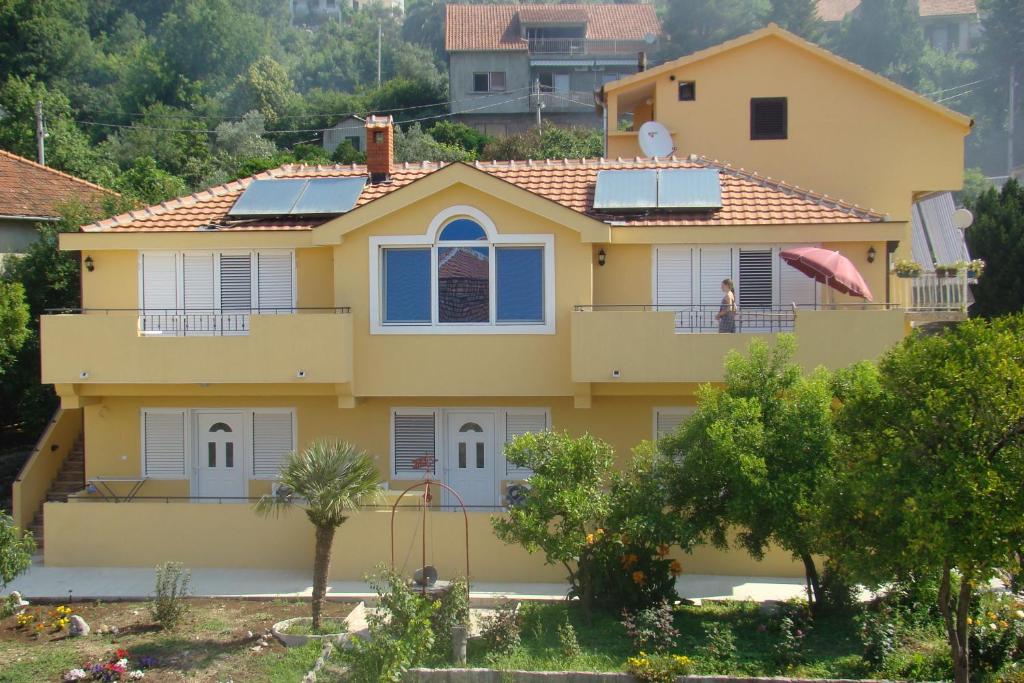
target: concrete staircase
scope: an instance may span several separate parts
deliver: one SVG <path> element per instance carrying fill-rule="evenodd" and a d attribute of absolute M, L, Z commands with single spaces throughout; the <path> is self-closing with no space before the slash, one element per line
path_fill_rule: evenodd
<path fill-rule="evenodd" d="M 46 502 L 59 502 L 66 503 L 70 494 L 78 492 L 85 488 L 84 442 L 79 438 L 65 459 L 62 468 L 52 483 L 46 495 Z M 39 508 L 28 528 L 32 532 L 37 545 L 37 552 L 41 553 L 44 546 L 44 526 L 43 509 Z"/>

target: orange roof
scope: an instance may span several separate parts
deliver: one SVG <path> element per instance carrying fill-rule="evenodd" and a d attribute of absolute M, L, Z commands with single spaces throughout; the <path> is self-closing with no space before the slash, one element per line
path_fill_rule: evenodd
<path fill-rule="evenodd" d="M 847 203 L 701 157 L 618 160 L 596 159 L 528 161 L 477 162 L 473 167 L 594 219 L 624 226 L 688 226 L 771 225 L 874 222 L 883 220 L 883 216 Z M 329 221 L 331 217 L 241 219 L 228 216 L 228 212 L 247 186 L 255 179 L 276 178 L 367 176 L 366 166 L 316 166 L 286 165 L 257 175 L 143 209 L 133 211 L 82 227 L 88 232 L 194 231 L 215 228 L 219 230 L 307 230 Z M 721 210 L 698 212 L 654 212 L 647 214 L 618 214 L 595 212 L 592 208 L 597 171 L 609 169 L 650 169 L 655 168 L 713 168 L 721 170 Z M 358 208 L 445 167 L 445 163 L 424 162 L 396 166 L 388 183 L 366 186 L 356 204 Z"/>
<path fill-rule="evenodd" d="M 976 0 L 918 0 L 920 17 L 941 16 L 956 16 L 979 13 Z M 821 19 L 827 22 L 835 22 L 841 20 L 861 4 L 861 0 L 818 0 L 818 12 Z"/>
<path fill-rule="evenodd" d="M 104 195 L 117 196 L 114 192 L 89 182 L 0 149 L 0 215 L 30 218 L 59 218 L 59 206 L 73 200 L 95 208 Z"/>
<path fill-rule="evenodd" d="M 593 40 L 610 40 L 641 41 L 649 34 L 659 35 L 662 29 L 651 4 L 575 4 L 539 5 L 447 4 L 446 9 L 446 27 L 445 46 L 447 51 L 525 51 L 528 45 L 522 35 L 521 25 L 525 23 L 554 24 L 586 24 L 586 38 Z"/>

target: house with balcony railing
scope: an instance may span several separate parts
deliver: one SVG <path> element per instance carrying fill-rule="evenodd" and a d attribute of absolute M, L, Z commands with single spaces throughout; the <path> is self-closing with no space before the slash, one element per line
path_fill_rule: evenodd
<path fill-rule="evenodd" d="M 539 107 L 542 119 L 558 124 L 601 127 L 601 119 L 595 112 L 593 92 L 601 85 L 637 71 L 639 56 L 657 46 L 661 30 L 653 6 L 645 3 L 625 4 L 493 5 L 451 4 L 446 7 L 446 51 L 448 56 L 452 110 L 459 120 L 494 136 L 520 132 L 535 125 Z"/>
<path fill-rule="evenodd" d="M 251 501 L 277 492 L 278 469 L 289 452 L 322 437 L 349 440 L 375 457 L 382 486 L 390 496 L 429 476 L 456 493 L 436 497 L 438 538 L 458 538 L 465 523 L 473 540 L 474 581 L 560 581 L 558 569 L 494 539 L 490 524 L 532 474 L 505 459 L 505 444 L 517 435 L 548 429 L 591 434 L 610 442 L 623 466 L 635 445 L 673 430 L 695 409 L 698 386 L 722 380 L 725 356 L 758 340 L 794 334 L 800 366 L 836 368 L 878 358 L 907 334 L 922 306 L 900 296 L 890 264 L 912 238 L 909 211 L 914 196 L 950 188 L 960 169 L 934 169 L 936 162 L 960 163 L 967 122 L 830 57 L 774 28 L 720 50 L 728 59 L 714 71 L 652 70 L 654 82 L 618 82 L 604 92 L 622 105 L 637 91 L 696 79 L 697 94 L 717 106 L 719 126 L 679 138 L 680 154 L 661 158 L 524 160 L 473 163 L 395 163 L 390 118 L 368 117 L 366 165 L 285 166 L 61 234 L 61 247 L 82 258 L 82 309 L 49 312 L 41 321 L 42 382 L 54 385 L 63 410 L 15 489 L 15 511 L 22 520 L 41 513 L 45 563 L 58 566 L 149 565 L 172 559 L 194 566 L 290 568 L 312 548 L 312 535 L 300 516 L 268 522 L 252 514 Z M 906 157 L 895 175 L 874 156 L 865 165 L 839 142 L 810 140 L 817 151 L 800 161 L 785 137 L 768 140 L 772 155 L 746 139 L 748 158 L 786 156 L 789 167 L 848 188 L 853 201 L 696 152 L 750 133 L 747 107 L 738 114 L 711 73 L 752 97 L 789 97 L 792 142 L 825 134 L 811 123 L 823 104 L 844 98 L 890 108 L 885 145 L 933 126 L 932 158 Z M 353 519 L 345 537 L 361 551 L 335 550 L 333 579 L 358 579 L 387 556 L 389 511 L 367 510 Z M 803 575 L 782 553 L 763 565 L 745 556 L 697 548 L 685 560 L 688 572 Z M 47 479 L 80 435 L 85 460 L 82 487 L 65 501 L 44 503 Z M 869 151 L 876 144 L 861 123 L 872 118 L 848 101 L 828 123 L 838 141 L 855 134 Z M 458 572 L 462 551 L 436 554 L 442 576 Z M 787 70 L 764 69 L 783 47 Z M 791 74 L 802 71 L 807 81 L 796 91 Z M 879 180 L 897 184 L 875 197 Z M 468 512 L 452 512 L 460 498 Z"/>

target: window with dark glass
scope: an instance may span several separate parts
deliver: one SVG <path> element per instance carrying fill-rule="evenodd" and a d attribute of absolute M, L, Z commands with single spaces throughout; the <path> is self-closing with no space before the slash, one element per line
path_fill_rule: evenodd
<path fill-rule="evenodd" d="M 429 248 L 387 248 L 383 253 L 383 321 L 390 323 L 429 323 L 431 319 L 430 301 L 431 291 L 430 275 L 431 265 L 431 253 Z"/>
<path fill-rule="evenodd" d="M 477 72 L 473 74 L 473 92 L 492 92 L 505 90 L 506 84 L 505 72 L 501 71 L 496 71 L 492 72 Z"/>
<path fill-rule="evenodd" d="M 499 323 L 519 322 L 542 323 L 544 314 L 543 305 L 544 282 L 543 277 L 543 247 L 514 247 L 498 246 L 496 250 L 496 318 Z"/>
<path fill-rule="evenodd" d="M 769 140 L 788 139 L 788 103 L 787 98 L 751 98 L 750 124 L 752 140 Z"/>
<path fill-rule="evenodd" d="M 678 97 L 679 101 L 693 101 L 696 99 L 695 90 L 695 81 L 680 81 L 678 85 Z"/>

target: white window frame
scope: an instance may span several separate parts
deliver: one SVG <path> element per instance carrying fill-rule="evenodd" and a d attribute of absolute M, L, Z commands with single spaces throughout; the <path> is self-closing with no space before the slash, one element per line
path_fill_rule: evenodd
<path fill-rule="evenodd" d="M 500 234 L 492 220 L 484 213 L 475 207 L 460 205 L 447 208 L 434 217 L 424 234 L 370 237 L 369 243 L 370 334 L 555 334 L 555 271 L 554 234 Z M 436 241 L 440 230 L 451 221 L 459 218 L 467 218 L 479 224 L 486 232 L 490 253 L 489 264 L 490 294 L 489 309 L 490 321 L 478 323 L 441 323 L 438 319 L 437 247 L 447 246 Z M 543 323 L 505 323 L 497 321 L 496 299 L 497 289 L 495 248 L 503 246 L 529 246 L 543 248 Z M 385 248 L 430 248 L 431 321 L 422 323 L 386 323 L 383 319 L 383 256 Z M 469 243 L 451 242 L 452 247 Z M 479 248 L 484 244 L 475 243 Z"/>
<path fill-rule="evenodd" d="M 652 440 L 656 442 L 660 440 L 661 436 L 659 436 L 658 427 L 659 415 L 665 415 L 678 416 L 684 419 L 693 415 L 697 411 L 697 406 L 657 406 L 652 408 Z"/>

